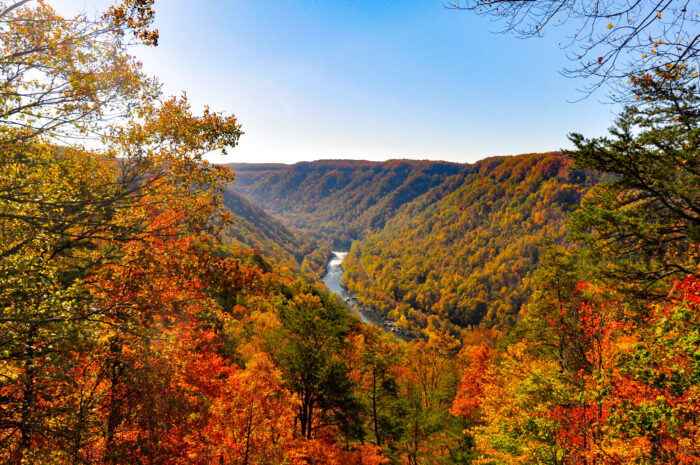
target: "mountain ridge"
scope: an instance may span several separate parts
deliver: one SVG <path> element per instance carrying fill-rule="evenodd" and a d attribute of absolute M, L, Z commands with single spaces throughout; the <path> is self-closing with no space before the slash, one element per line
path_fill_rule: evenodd
<path fill-rule="evenodd" d="M 459 172 L 465 166 L 457 163 L 423 160 L 392 160 L 385 162 L 377 162 L 346 160 L 322 160 L 313 162 L 302 162 L 281 167 L 267 164 L 245 166 L 233 164 L 227 166 L 238 169 L 236 179 L 227 189 L 241 195 L 273 215 L 284 220 L 289 225 L 315 235 L 321 235 L 333 242 L 336 247 L 348 248 L 352 241 L 383 225 L 397 208 L 441 183 L 448 177 Z"/>

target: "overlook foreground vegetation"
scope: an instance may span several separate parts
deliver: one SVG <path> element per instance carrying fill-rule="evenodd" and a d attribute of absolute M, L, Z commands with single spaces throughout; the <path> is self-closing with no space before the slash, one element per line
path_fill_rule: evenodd
<path fill-rule="evenodd" d="M 125 0 L 99 17 L 63 18 L 44 2 L 0 0 L 0 144 L 0 464 L 364 464 L 700 464 L 700 103 L 691 53 L 629 74 L 630 102 L 605 139 L 571 135 L 574 151 L 486 159 L 473 165 L 395 160 L 384 163 L 324 162 L 287 166 L 216 166 L 203 158 L 208 152 L 233 148 L 243 133 L 237 118 L 207 109 L 195 113 L 185 97 L 163 97 L 158 81 L 145 75 L 128 49 L 136 43 L 156 44 L 151 0 Z M 406 343 L 362 322 L 317 284 L 332 244 L 352 247 L 347 263 L 347 285 L 361 299 L 411 329 L 417 337 Z M 232 192 L 236 187 L 269 213 Z"/>

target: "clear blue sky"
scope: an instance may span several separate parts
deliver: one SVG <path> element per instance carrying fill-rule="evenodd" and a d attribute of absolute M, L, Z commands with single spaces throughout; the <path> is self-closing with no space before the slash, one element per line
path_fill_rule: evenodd
<path fill-rule="evenodd" d="M 500 26 L 470 13 L 445 9 L 441 0 L 347 1 L 289 0 L 281 3 L 250 0 L 156 0 L 157 26 L 160 31 L 160 46 L 136 50 L 147 72 L 158 76 L 170 95 L 186 91 L 195 107 L 207 104 L 213 109 L 236 114 L 246 131 L 239 146 L 225 158 L 233 162 L 291 162 L 329 158 L 347 158 L 381 160 L 392 158 L 440 159 L 467 163 L 489 156 L 553 150 L 570 146 L 565 134 L 575 131 L 591 136 L 603 135 L 614 119 L 615 108 L 602 103 L 604 93 L 577 103 L 567 103 L 582 96 L 576 91 L 585 83 L 563 77 L 558 73 L 568 63 L 557 43 L 565 37 L 563 31 L 552 30 L 545 38 L 522 40 L 496 32 Z M 59 0 L 53 3 L 63 13 L 98 10 L 110 2 L 103 0 Z"/>

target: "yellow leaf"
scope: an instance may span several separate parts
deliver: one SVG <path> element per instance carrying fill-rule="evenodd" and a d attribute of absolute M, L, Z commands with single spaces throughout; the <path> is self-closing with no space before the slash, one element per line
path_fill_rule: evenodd
<path fill-rule="evenodd" d="M 613 27 L 613 23 L 612 22 L 607 25 L 607 29 L 611 29 Z"/>

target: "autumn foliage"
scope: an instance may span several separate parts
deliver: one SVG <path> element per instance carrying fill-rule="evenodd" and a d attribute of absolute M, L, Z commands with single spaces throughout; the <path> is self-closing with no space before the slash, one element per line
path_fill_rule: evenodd
<path fill-rule="evenodd" d="M 576 317 L 566 323 L 551 322 L 556 331 L 567 335 L 552 345 L 551 356 L 545 356 L 540 347 L 544 341 L 521 342 L 509 348 L 484 369 L 479 356 L 470 363 L 467 374 L 480 371 L 474 379 L 463 383 L 453 405 L 452 412 L 458 416 L 471 417 L 478 411 L 477 426 L 471 430 L 484 463 L 500 463 L 501 459 L 523 464 L 549 457 L 557 463 L 696 463 L 700 457 L 698 447 L 698 400 L 696 357 L 696 339 L 700 322 L 700 279 L 689 277 L 674 284 L 670 302 L 652 305 L 643 319 L 634 324 L 628 322 L 624 304 L 610 304 L 590 299 L 591 295 L 576 297 L 567 308 Z M 561 357 L 563 343 L 571 351 L 576 346 L 577 357 Z"/>
<path fill-rule="evenodd" d="M 321 235 L 296 232 L 229 191 L 234 172 L 206 162 L 206 153 L 234 148 L 243 133 L 237 118 L 207 109 L 197 112 L 185 96 L 162 97 L 158 82 L 146 76 L 127 49 L 132 41 L 156 44 L 151 0 L 118 2 L 100 17 L 61 18 L 45 2 L 0 2 L 0 292 L 0 463 L 16 465 L 220 464 L 359 465 L 402 464 L 700 464 L 700 279 L 698 271 L 698 111 L 693 89 L 644 89 L 660 99 L 625 111 L 609 139 L 589 140 L 573 135 L 576 152 L 487 159 L 471 166 L 398 160 L 385 163 L 320 162 L 292 167 L 239 165 L 249 195 L 280 175 L 272 191 L 281 196 L 298 175 L 307 183 L 280 208 L 296 225 L 323 226 Z M 401 341 L 361 320 L 314 282 L 324 265 L 330 237 L 342 245 L 359 238 L 346 263 L 349 288 L 403 325 L 417 330 L 412 341 Z M 315 210 L 304 207 L 300 194 L 319 202 Z"/>

